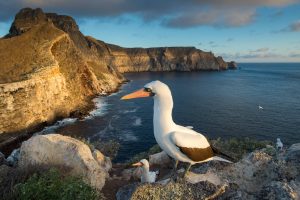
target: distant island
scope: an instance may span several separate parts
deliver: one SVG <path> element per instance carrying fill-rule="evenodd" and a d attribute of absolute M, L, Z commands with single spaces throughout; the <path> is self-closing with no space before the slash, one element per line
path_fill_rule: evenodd
<path fill-rule="evenodd" d="M 0 57 L 1 61 L 0 70 L 0 95 L 1 99 L 0 106 L 0 144 L 14 133 L 29 133 L 41 126 L 53 123 L 56 119 L 71 116 L 80 116 L 92 107 L 90 99 L 96 95 L 114 92 L 126 80 L 122 73 L 127 72 L 156 71 L 188 71 L 211 70 L 217 71 L 238 68 L 235 62 L 225 62 L 221 56 L 216 57 L 212 52 L 205 52 L 194 47 L 169 47 L 147 48 L 124 48 L 98 40 L 89 36 L 84 36 L 79 30 L 78 26 L 72 17 L 53 13 L 45 13 L 40 9 L 24 8 L 17 13 L 8 34 L 0 39 Z"/>

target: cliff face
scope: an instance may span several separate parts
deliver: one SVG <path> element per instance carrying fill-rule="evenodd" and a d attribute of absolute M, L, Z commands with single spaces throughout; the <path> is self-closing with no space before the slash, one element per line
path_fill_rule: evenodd
<path fill-rule="evenodd" d="M 48 16 L 39 9 L 34 10 L 30 9 L 23 9 L 17 15 L 8 35 L 4 38 L 0 40 L 0 60 L 2 61 L 0 65 L 0 133 L 13 132 L 27 130 L 45 122 L 50 122 L 54 120 L 58 117 L 67 117 L 74 111 L 86 107 L 91 96 L 105 92 L 110 92 L 116 89 L 123 80 L 122 76 L 114 69 L 103 64 L 102 60 L 90 49 L 83 35 L 79 32 L 76 24 L 72 18 L 63 16 L 53 15 Z"/>
<path fill-rule="evenodd" d="M 0 99 L 0 134 L 21 131 L 28 131 L 41 124 L 51 122 L 59 117 L 67 117 L 73 112 L 87 107 L 90 98 L 95 95 L 114 91 L 125 80 L 120 72 L 159 71 L 183 71 L 206 70 L 223 70 L 228 68 L 228 64 L 220 57 L 216 57 L 211 53 L 204 52 L 193 47 L 134 48 L 124 48 L 97 40 L 82 34 L 73 18 L 52 13 L 45 13 L 40 9 L 24 8 L 17 14 L 8 34 L 0 40 Z"/>
<path fill-rule="evenodd" d="M 170 47 L 148 48 L 124 48 L 114 45 L 105 43 L 101 41 L 98 41 L 90 37 L 87 38 L 90 42 L 92 46 L 96 46 L 96 49 L 100 52 L 106 52 L 99 55 L 108 61 L 109 65 L 115 67 L 121 72 L 130 72 L 153 71 L 189 71 L 212 70 L 224 70 L 228 69 L 228 64 L 220 57 L 216 57 L 210 52 L 205 52 L 195 48 L 196 47 Z"/>

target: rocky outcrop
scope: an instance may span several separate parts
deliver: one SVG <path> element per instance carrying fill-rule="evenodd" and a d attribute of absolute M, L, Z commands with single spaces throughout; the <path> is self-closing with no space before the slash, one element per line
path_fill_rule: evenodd
<path fill-rule="evenodd" d="M 175 181 L 170 176 L 170 169 L 168 174 L 161 176 L 155 184 L 143 184 L 139 183 L 129 184 L 120 188 L 116 195 L 117 199 L 137 199 L 141 200 L 156 199 L 230 199 L 275 199 L 298 200 L 300 197 L 300 176 L 299 163 L 300 157 L 294 156 L 299 150 L 299 144 L 294 144 L 288 151 L 276 152 L 275 148 L 269 146 L 264 149 L 255 151 L 247 155 L 238 162 L 231 164 L 213 161 L 193 166 L 191 171 L 185 179 L 179 178 Z M 184 170 L 180 169 L 177 173 L 179 177 L 181 176 Z M 286 159 L 291 156 L 294 159 Z"/>
<path fill-rule="evenodd" d="M 0 39 L 0 57 L 1 61 L 0 68 L 0 134 L 21 131 L 30 131 L 40 124 L 53 122 L 57 118 L 69 116 L 72 112 L 86 108 L 91 104 L 89 100 L 93 95 L 114 91 L 124 79 L 113 67 L 108 67 L 94 51 L 88 47 L 88 43 L 85 38 L 79 31 L 75 21 L 69 17 L 43 13 L 41 9 L 34 9 L 22 9 L 16 16 L 9 33 L 4 39 Z"/>
<path fill-rule="evenodd" d="M 88 146 L 81 142 L 73 138 L 56 134 L 50 134 L 48 135 L 41 135 L 35 136 L 28 140 L 23 143 L 20 150 L 20 156 L 18 164 L 18 167 L 24 168 L 34 166 L 44 166 L 42 165 L 51 166 L 61 166 L 66 167 L 69 171 L 71 175 L 82 177 L 86 182 L 98 189 L 101 189 L 104 185 L 105 179 L 108 175 L 108 170 L 110 170 L 111 164 L 110 160 L 108 160 L 102 154 L 100 157 L 101 152 L 97 152 L 93 154 Z"/>
<path fill-rule="evenodd" d="M 195 48 L 196 47 L 169 47 L 147 48 L 124 48 L 114 45 L 105 43 L 101 41 L 98 41 L 89 37 L 88 39 L 93 47 L 99 51 L 106 60 L 108 60 L 110 66 L 113 66 L 119 70 L 119 72 L 131 72 L 154 71 L 189 71 L 212 70 L 224 70 L 228 69 L 228 64 L 220 56 L 216 57 L 213 53 L 209 52 L 205 52 Z"/>
<path fill-rule="evenodd" d="M 91 105 L 90 98 L 96 95 L 115 91 L 120 84 L 125 80 L 120 72 L 161 71 L 184 71 L 207 70 L 223 70 L 228 68 L 228 64 L 220 57 L 216 57 L 210 52 L 205 52 L 193 47 L 131 48 L 124 48 L 114 45 L 83 35 L 72 17 L 50 13 L 45 13 L 40 9 L 24 8 L 17 14 L 8 34 L 0 40 L 0 72 L 0 135 L 5 139 L 4 134 L 9 135 L 14 132 L 31 132 L 41 125 L 51 123 L 58 118 L 66 117 L 76 113 L 80 113 Z"/>
<path fill-rule="evenodd" d="M 236 62 L 232 61 L 228 62 L 227 61 L 228 69 L 237 69 L 237 67 L 238 67 Z"/>
<path fill-rule="evenodd" d="M 285 159 L 287 162 L 298 163 L 299 163 L 299 171 L 300 169 L 300 143 L 296 143 L 298 144 L 293 144 L 287 151 L 287 153 Z"/>

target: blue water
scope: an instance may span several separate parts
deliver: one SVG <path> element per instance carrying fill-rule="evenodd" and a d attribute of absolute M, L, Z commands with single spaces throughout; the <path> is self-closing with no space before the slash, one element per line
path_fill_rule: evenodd
<path fill-rule="evenodd" d="M 210 138 L 249 137 L 264 140 L 274 141 L 279 136 L 286 145 L 293 143 L 300 142 L 300 64 L 238 64 L 242 69 L 217 72 L 185 72 L 147 73 L 130 73 L 125 76 L 132 81 L 122 87 L 119 93 L 96 99 L 100 108 L 94 111 L 91 116 L 83 120 L 76 120 L 58 127 L 55 132 L 67 135 L 84 137 L 93 141 L 115 139 L 122 144 L 117 158 L 118 162 L 124 161 L 133 155 L 147 149 L 156 144 L 153 134 L 152 120 L 153 114 L 153 102 L 152 98 L 137 99 L 129 101 L 121 101 L 120 97 L 128 93 L 141 88 L 147 83 L 153 80 L 159 80 L 168 84 L 173 94 L 174 104 L 173 117 L 175 122 L 182 125 L 193 126 L 195 130 L 202 133 Z M 259 105 L 265 109 L 257 109 Z"/>

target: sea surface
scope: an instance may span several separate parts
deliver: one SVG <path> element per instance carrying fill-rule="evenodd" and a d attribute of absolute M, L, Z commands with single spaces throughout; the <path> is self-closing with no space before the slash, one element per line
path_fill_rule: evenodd
<path fill-rule="evenodd" d="M 123 162 L 138 153 L 146 150 L 156 143 L 153 133 L 153 99 L 149 98 L 121 101 L 119 97 L 141 88 L 147 83 L 154 80 L 159 80 L 169 85 L 173 95 L 174 105 L 173 118 L 176 123 L 187 126 L 193 126 L 196 131 L 200 132 L 210 138 L 248 137 L 263 140 L 275 141 L 278 136 L 286 146 L 300 141 L 300 64 L 283 63 L 271 64 L 244 63 L 238 65 L 240 69 L 216 72 L 177 72 L 129 73 L 124 75 L 131 81 L 121 87 L 119 92 L 106 97 L 99 97 L 94 100 L 97 107 L 89 116 L 82 120 L 74 119 L 65 119 L 50 127 L 46 127 L 42 132 L 46 133 L 55 132 L 62 134 L 85 138 L 91 141 L 101 140 L 106 141 L 112 139 L 119 141 L 121 146 L 115 162 Z"/>

